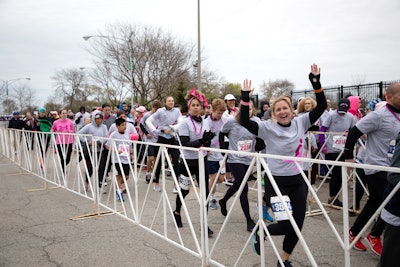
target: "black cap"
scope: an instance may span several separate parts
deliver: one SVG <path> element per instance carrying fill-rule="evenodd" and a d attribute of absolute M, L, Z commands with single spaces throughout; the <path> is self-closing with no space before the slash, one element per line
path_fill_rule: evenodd
<path fill-rule="evenodd" d="M 346 113 L 348 110 L 350 106 L 350 101 L 346 98 L 342 98 L 344 99 L 340 99 L 338 106 L 337 112 L 338 111 L 340 113 Z"/>

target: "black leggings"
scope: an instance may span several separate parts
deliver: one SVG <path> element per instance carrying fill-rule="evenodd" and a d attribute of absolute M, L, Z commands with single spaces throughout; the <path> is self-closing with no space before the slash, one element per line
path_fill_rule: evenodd
<path fill-rule="evenodd" d="M 230 186 L 225 195 L 223 199 L 226 202 L 238 191 L 245 175 L 249 167 L 249 165 L 242 164 L 238 163 L 228 163 L 228 165 L 235 179 L 232 186 Z M 248 192 L 248 188 L 247 181 L 240 196 L 240 201 L 242 209 L 247 221 L 251 220 L 249 209 Z"/>
<path fill-rule="evenodd" d="M 329 185 L 329 191 L 330 197 L 334 197 L 337 195 L 341 188 L 342 184 L 342 179 L 341 166 L 334 166 L 331 175 L 331 179 Z M 329 153 L 325 155 L 325 159 L 328 160 L 334 161 L 338 158 L 339 154 L 340 153 Z M 342 154 L 342 155 L 338 161 L 344 161 L 344 154 Z"/>
<path fill-rule="evenodd" d="M 300 174 L 292 176 L 273 176 L 283 196 L 284 195 L 288 195 L 291 201 L 292 209 L 293 213 L 292 214 L 295 221 L 301 231 L 304 221 L 306 209 L 307 191 L 307 186 Z M 296 233 L 289 220 L 283 220 L 273 224 L 268 225 L 267 228 L 271 235 L 284 235 L 283 245 L 283 249 L 286 253 L 291 254 L 296 245 L 299 240 Z M 265 181 L 265 192 L 268 197 L 277 196 L 268 178 Z"/>
<path fill-rule="evenodd" d="M 74 144 L 57 144 L 57 149 L 59 158 L 60 158 L 61 165 L 63 172 L 64 173 L 65 173 L 65 169 L 66 167 L 69 163 L 70 162 L 73 145 Z"/>
<path fill-rule="evenodd" d="M 178 149 L 168 148 L 168 153 L 169 155 L 170 153 L 173 166 L 173 171 L 174 169 L 175 174 L 178 174 L 179 157 L 180 153 Z M 157 143 L 173 145 L 178 145 L 178 144 L 175 138 L 172 138 L 168 139 L 161 136 L 158 137 Z M 160 155 L 160 159 L 157 165 L 156 170 L 154 182 L 159 184 L 159 179 L 161 171 L 162 162 L 161 161 L 161 157 Z M 159 146 L 155 146 L 155 156 L 157 156 L 160 147 Z"/>
<path fill-rule="evenodd" d="M 369 197 L 364 207 L 361 212 L 358 216 L 353 225 L 350 229 L 353 235 L 357 235 L 362 229 L 378 208 L 383 201 L 383 197 L 384 191 L 387 185 L 387 172 L 381 171 L 370 175 L 366 175 L 368 185 L 369 193 Z M 385 222 L 379 216 L 373 227 L 371 231 L 371 236 L 380 236 L 383 232 L 385 226 Z"/>
<path fill-rule="evenodd" d="M 186 161 L 190 171 L 191 175 L 195 175 L 198 184 L 200 187 L 199 172 L 198 159 L 190 159 Z M 208 164 L 207 156 L 204 157 L 205 179 L 206 197 L 208 197 L 209 193 Z M 179 180 L 179 175 L 189 176 L 189 175 L 184 164 L 183 159 L 179 164 L 179 174 L 177 177 Z M 176 207 L 175 211 L 179 213 L 181 209 L 182 205 L 181 198 L 180 200 L 179 193 L 176 198 Z M 190 190 L 185 190 L 181 188 L 181 192 L 183 197 L 184 198 L 189 194 Z M 208 206 L 207 204 L 207 208 L 208 210 Z"/>

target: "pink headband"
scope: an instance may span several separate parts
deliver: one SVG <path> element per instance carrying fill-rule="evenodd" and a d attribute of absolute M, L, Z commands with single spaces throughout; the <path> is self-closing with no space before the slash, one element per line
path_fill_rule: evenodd
<path fill-rule="evenodd" d="M 190 104 L 194 98 L 198 99 L 202 104 L 205 108 L 208 108 L 209 104 L 204 94 L 200 93 L 197 92 L 195 88 L 192 88 L 190 92 L 189 93 L 192 97 L 188 102 L 188 107 L 190 107 Z"/>

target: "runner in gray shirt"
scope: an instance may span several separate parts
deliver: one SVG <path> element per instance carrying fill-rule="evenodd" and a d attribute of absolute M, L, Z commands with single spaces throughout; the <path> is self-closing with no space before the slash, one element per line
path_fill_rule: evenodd
<path fill-rule="evenodd" d="M 228 149 L 231 151 L 238 151 L 253 152 L 255 151 L 256 137 L 253 133 L 249 132 L 246 128 L 240 125 L 240 111 L 234 118 L 230 118 L 223 126 L 220 133 L 220 140 L 223 140 L 224 135 L 229 137 L 229 145 Z M 252 161 L 252 157 L 234 153 L 229 153 L 228 158 L 228 165 L 235 179 L 232 186 L 227 191 L 223 198 L 219 200 L 222 215 L 227 216 L 227 202 L 239 189 L 242 183 L 246 173 L 249 167 L 249 163 Z M 255 224 L 250 215 L 249 208 L 247 179 L 245 185 L 240 195 L 240 203 L 247 222 L 247 231 L 251 232 L 254 228 Z M 250 121 L 258 122 L 262 121 L 257 117 L 252 103 L 249 104 L 249 111 L 251 115 Z"/>
<path fill-rule="evenodd" d="M 152 110 L 144 115 L 141 120 L 140 123 L 140 128 L 141 130 L 144 134 L 144 138 L 145 142 L 152 143 L 157 143 L 158 135 L 155 131 L 151 131 L 147 125 L 146 124 L 146 120 L 160 108 L 161 108 L 161 102 L 157 100 L 154 100 L 152 104 Z M 155 154 L 156 147 L 152 145 L 148 145 L 147 150 L 147 165 L 146 178 L 146 182 L 149 183 L 151 179 L 151 175 L 154 167 L 156 152 Z M 153 121 L 153 125 L 155 125 L 157 129 L 158 125 L 158 121 Z"/>
<path fill-rule="evenodd" d="M 158 138 L 157 143 L 174 145 L 178 145 L 178 144 L 174 136 L 178 129 L 182 117 L 179 109 L 174 107 L 174 98 L 171 96 L 167 96 L 165 99 L 164 107 L 159 109 L 146 120 L 146 124 L 149 128 L 150 132 L 156 132 L 158 134 Z M 179 162 L 179 150 L 170 148 L 168 148 L 168 152 L 171 156 L 173 168 L 176 175 Z M 161 190 L 159 184 L 159 180 L 161 169 L 161 161 L 159 161 L 156 168 L 155 178 L 152 179 L 155 184 L 153 189 L 158 192 Z M 155 154 L 156 156 L 158 153 L 159 147 L 156 145 Z M 154 121 L 158 121 L 158 128 L 155 128 Z"/>
<path fill-rule="evenodd" d="M 344 98 L 339 101 L 338 110 L 329 113 L 325 120 L 324 120 L 320 129 L 321 132 L 329 132 L 326 144 L 323 150 L 325 154 L 325 159 L 333 161 L 337 160 L 344 161 L 344 156 L 342 152 L 346 141 L 346 134 L 350 128 L 354 126 L 356 122 L 356 118 L 348 112 L 350 105 L 350 100 Z M 328 204 L 331 204 L 335 206 L 342 207 L 342 202 L 338 198 L 334 199 L 341 189 L 342 183 L 342 175 L 340 166 L 335 166 L 332 170 L 331 179 L 329 185 L 329 193 Z M 325 142 L 324 137 L 320 138 L 320 139 L 323 144 Z"/>
<path fill-rule="evenodd" d="M 353 155 L 353 150 L 358 138 L 367 133 L 366 152 L 365 163 L 368 164 L 383 166 L 388 166 L 392 157 L 397 135 L 400 131 L 400 83 L 391 83 L 386 90 L 386 99 L 387 103 L 385 107 L 370 113 L 360 120 L 349 132 L 345 146 L 345 157 L 347 162 L 355 162 Z M 351 228 L 349 233 L 351 242 L 356 237 L 381 204 L 383 200 L 382 196 L 387 184 L 387 172 L 374 170 L 365 170 L 367 182 L 369 190 L 369 197 L 366 204 Z M 375 254 L 380 255 L 382 251 L 382 246 L 380 237 L 384 231 L 385 223 L 379 218 L 366 238 L 372 250 Z M 366 251 L 366 248 L 359 238 L 353 247 L 358 250 Z"/>
<path fill-rule="evenodd" d="M 251 85 L 251 81 L 245 80 L 242 90 L 241 115 L 241 124 L 254 134 L 266 141 L 266 153 L 284 156 L 297 157 L 302 157 L 302 151 L 304 134 L 311 125 L 314 124 L 324 111 L 327 105 L 324 93 L 320 83 L 320 70 L 317 65 L 312 64 L 309 78 L 313 87 L 317 102 L 317 107 L 306 115 L 292 119 L 294 111 L 292 106 L 287 98 L 283 97 L 279 97 L 272 103 L 271 114 L 274 120 L 262 121 L 258 123 L 250 121 L 248 116 L 249 112 L 249 97 L 252 90 Z M 287 196 L 292 210 L 292 215 L 300 230 L 302 229 L 306 210 L 307 190 L 307 186 L 296 165 L 293 161 L 289 160 L 268 159 L 268 166 L 282 194 Z M 283 218 L 276 223 L 268 225 L 268 230 L 271 235 L 284 235 L 283 246 L 283 251 L 281 254 L 281 259 L 285 266 L 292 266 L 289 261 L 289 257 L 298 242 L 298 238 L 288 218 Z M 256 253 L 260 254 L 260 238 L 257 230 L 252 239 L 252 246 Z M 273 189 L 270 180 L 266 178 L 265 185 L 266 195 L 275 196 L 276 194 Z M 275 208 L 275 214 L 279 211 L 274 204 Z"/>

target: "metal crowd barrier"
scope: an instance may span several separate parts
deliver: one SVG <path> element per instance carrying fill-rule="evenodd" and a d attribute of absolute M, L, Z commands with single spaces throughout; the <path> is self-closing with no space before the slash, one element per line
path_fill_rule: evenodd
<path fill-rule="evenodd" d="M 200 149 L 134 141 L 126 141 L 132 147 L 132 164 L 129 164 L 129 180 L 123 179 L 126 185 L 125 201 L 117 201 L 116 165 L 112 164 L 109 174 L 107 170 L 112 152 L 117 154 L 117 164 L 121 163 L 115 139 L 106 139 L 84 135 L 73 134 L 74 140 L 71 160 L 63 172 L 55 142 L 55 134 L 5 129 L 0 129 L 0 154 L 19 166 L 22 171 L 35 175 L 44 181 L 44 187 L 36 190 L 50 190 L 49 184 L 69 191 L 93 202 L 93 212 L 70 218 L 74 220 L 103 215 L 117 215 L 127 220 L 182 250 L 200 259 L 202 266 L 242 266 L 244 260 L 253 260 L 255 265 L 265 266 L 268 258 L 272 255 L 279 259 L 280 239 L 270 235 L 263 217 L 262 205 L 263 193 L 262 178 L 269 179 L 280 200 L 299 239 L 300 244 L 311 266 L 319 266 L 308 244 L 321 237 L 311 236 L 304 236 L 297 226 L 270 171 L 267 163 L 270 158 L 294 161 L 299 169 L 311 195 L 326 221 L 328 227 L 332 232 L 343 251 L 343 265 L 350 267 L 351 249 L 354 244 L 372 223 L 389 200 L 399 188 L 399 183 L 353 242 L 349 243 L 349 217 L 348 210 L 349 194 L 347 186 L 348 178 L 348 168 L 359 168 L 400 173 L 400 169 L 370 165 L 349 163 L 316 159 L 291 157 L 205 148 Z M 231 201 L 227 216 L 215 218 L 210 216 L 207 207 L 209 201 L 206 197 L 205 183 L 196 184 L 192 182 L 191 193 L 183 200 L 181 190 L 177 190 L 182 202 L 181 216 L 188 227 L 178 228 L 173 216 L 176 194 L 170 194 L 173 184 L 179 189 L 179 177 L 174 173 L 171 160 L 167 148 L 196 151 L 201 159 L 204 151 L 221 151 L 225 153 L 235 153 L 253 158 L 237 194 Z M 325 164 L 342 167 L 342 190 L 343 206 L 342 213 L 343 233 L 336 227 L 316 192 L 311 185 L 301 166 L 303 162 L 311 164 Z M 240 232 L 233 234 L 242 241 L 234 245 L 230 239 L 234 237 L 229 231 L 230 224 L 235 224 L 235 209 L 239 204 L 239 197 L 249 176 L 253 173 L 255 167 L 257 179 L 253 188 L 257 196 L 258 207 L 257 211 L 258 219 L 252 233 L 245 232 L 239 237 Z M 144 158 L 139 163 L 137 151 L 140 146 L 147 151 L 149 145 L 159 146 L 159 152 L 156 158 L 155 167 L 160 161 L 162 166 L 160 179 L 161 193 L 151 191 L 152 183 L 145 184 Z M 258 227 L 265 229 L 260 232 L 260 241 L 266 236 L 273 251 L 265 251 L 265 244 L 261 241 L 261 253 L 259 257 L 251 251 L 251 238 Z M 102 159 L 104 146 L 89 145 L 86 139 L 92 137 L 92 143 L 109 141 L 111 151 L 107 155 L 107 160 Z M 199 160 L 199 180 L 204 182 L 205 177 L 203 161 Z M 208 238 L 207 229 L 210 224 L 215 232 L 214 238 Z M 98 170 L 105 161 L 105 175 L 99 178 Z M 93 167 L 93 175 L 89 177 L 87 159 Z M 225 243 L 233 244 L 228 248 L 222 247 Z M 165 173 L 168 168 L 171 172 L 171 178 Z M 103 182 L 102 188 L 98 186 L 99 180 Z M 67 150 L 62 147 L 62 154 Z M 223 255 L 228 251 L 228 258 Z M 244 221 L 241 213 L 239 219 Z M 266 177 L 262 174 L 263 167 Z M 108 182 L 106 187 L 103 183 Z"/>

